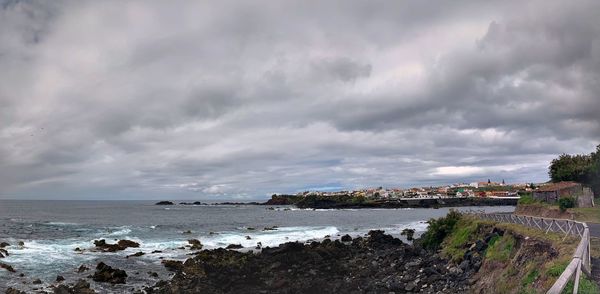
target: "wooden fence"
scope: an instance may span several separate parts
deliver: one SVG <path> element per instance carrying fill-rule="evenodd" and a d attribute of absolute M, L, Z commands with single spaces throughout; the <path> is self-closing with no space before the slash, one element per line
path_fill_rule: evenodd
<path fill-rule="evenodd" d="M 502 222 L 518 224 L 542 230 L 547 233 L 550 232 L 565 234 L 565 238 L 569 235 L 574 235 L 582 238 L 575 252 L 571 261 L 564 271 L 559 277 L 554 284 L 547 292 L 547 294 L 560 294 L 566 286 L 569 280 L 574 279 L 573 293 L 577 294 L 579 286 L 580 277 L 582 272 L 589 276 L 591 275 L 590 238 L 589 228 L 586 223 L 572 220 L 562 219 L 554 219 L 538 217 L 514 215 L 515 214 L 497 213 L 486 214 L 484 213 L 473 214 L 482 219 L 490 220 L 498 222 Z"/>

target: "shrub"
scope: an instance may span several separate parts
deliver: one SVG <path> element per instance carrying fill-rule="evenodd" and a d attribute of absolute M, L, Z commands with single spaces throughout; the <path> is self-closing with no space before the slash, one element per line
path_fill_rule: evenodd
<path fill-rule="evenodd" d="M 447 236 L 453 231 L 456 224 L 461 218 L 462 214 L 455 210 L 450 210 L 450 212 L 444 217 L 436 219 L 430 219 L 428 222 L 429 225 L 427 231 L 423 235 L 421 239 L 421 244 L 426 248 L 433 249 L 437 249 L 444 239 Z"/>
<path fill-rule="evenodd" d="M 575 207 L 575 202 L 574 198 L 570 197 L 561 197 L 558 202 L 560 211 L 564 212 L 566 209 Z"/>

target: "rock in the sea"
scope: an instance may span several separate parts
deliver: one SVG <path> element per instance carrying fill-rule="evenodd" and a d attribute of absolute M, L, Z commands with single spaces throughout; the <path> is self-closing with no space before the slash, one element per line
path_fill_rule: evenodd
<path fill-rule="evenodd" d="M 17 244 L 19 245 L 17 246 L 24 246 L 25 245 L 23 241 L 19 241 Z"/>
<path fill-rule="evenodd" d="M 106 282 L 114 284 L 122 284 L 126 283 L 127 274 L 124 270 L 113 268 L 109 266 L 102 262 L 97 265 L 95 272 L 93 276 L 93 280 L 97 282 Z"/>
<path fill-rule="evenodd" d="M 100 250 L 104 252 L 112 252 L 124 250 L 127 248 L 137 248 L 141 245 L 139 243 L 129 240 L 119 240 L 117 244 L 110 244 L 108 243 L 103 239 L 99 240 L 94 240 L 94 246 L 95 244 L 97 250 Z"/>
<path fill-rule="evenodd" d="M 119 240 L 117 244 L 118 245 L 123 249 L 131 247 L 133 248 L 137 248 L 141 245 L 139 243 L 129 240 Z"/>
<path fill-rule="evenodd" d="M 170 201 L 160 201 L 155 204 L 156 205 L 174 205 L 174 203 Z"/>
<path fill-rule="evenodd" d="M 352 237 L 349 235 L 347 234 L 343 236 L 342 235 L 341 240 L 343 242 L 350 242 L 352 241 Z"/>
<path fill-rule="evenodd" d="M 5 291 L 5 294 L 27 294 L 26 292 L 10 287 Z"/>
<path fill-rule="evenodd" d="M 63 276 L 59 275 L 56 277 L 56 282 L 61 282 L 65 280 L 65 278 Z"/>
<path fill-rule="evenodd" d="M 92 289 L 90 288 L 90 284 L 86 281 L 82 279 L 80 279 L 76 284 L 68 286 L 63 284 L 58 286 L 54 288 L 54 294 L 92 294 L 97 293 Z"/>
<path fill-rule="evenodd" d="M 89 268 L 86 266 L 82 264 L 78 269 L 77 272 L 80 273 L 84 272 L 90 269 L 91 268 Z"/>
<path fill-rule="evenodd" d="M 4 268 L 6 270 L 10 272 L 16 272 L 12 266 L 7 264 L 3 263 L 0 262 L 0 268 Z"/>
<path fill-rule="evenodd" d="M 226 249 L 240 249 L 244 247 L 240 244 L 231 244 L 227 246 Z"/>
<path fill-rule="evenodd" d="M 126 258 L 135 257 L 139 257 L 145 255 L 145 253 L 140 251 L 130 255 L 127 255 Z"/>
<path fill-rule="evenodd" d="M 183 234 L 192 234 L 192 231 L 191 230 L 187 230 L 182 233 Z"/>
<path fill-rule="evenodd" d="M 200 250 L 204 247 L 203 246 L 199 240 L 195 239 L 191 239 L 187 242 L 191 245 L 191 249 L 194 250 Z"/>
<path fill-rule="evenodd" d="M 6 242 L 1 242 L 0 244 L 0 248 L 2 248 L 10 246 L 10 244 Z"/>
<path fill-rule="evenodd" d="M 42 284 L 42 281 L 40 279 L 36 279 L 32 281 L 32 284 Z"/>

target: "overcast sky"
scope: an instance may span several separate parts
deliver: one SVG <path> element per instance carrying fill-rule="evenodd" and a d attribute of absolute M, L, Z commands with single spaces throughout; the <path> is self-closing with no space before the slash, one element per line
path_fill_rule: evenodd
<path fill-rule="evenodd" d="M 274 192 L 349 189 L 363 187 L 404 187 L 488 180 L 515 182 L 546 182 L 549 161 L 561 153 L 590 153 L 600 141 L 600 1 L 438 1 L 320 1 L 0 1 L 0 198 L 33 199 L 175 199 L 238 200 L 263 199 Z"/>

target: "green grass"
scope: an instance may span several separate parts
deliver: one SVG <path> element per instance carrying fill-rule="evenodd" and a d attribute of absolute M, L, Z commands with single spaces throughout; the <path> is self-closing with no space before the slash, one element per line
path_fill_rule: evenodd
<path fill-rule="evenodd" d="M 546 271 L 546 273 L 548 276 L 555 277 L 559 277 L 564 271 L 568 265 L 569 262 L 553 262 Z"/>
<path fill-rule="evenodd" d="M 596 206 L 595 207 L 587 208 L 574 208 L 568 209 L 568 211 L 573 212 L 576 220 L 587 222 L 598 223 L 600 223 L 600 202 L 595 202 Z"/>
<path fill-rule="evenodd" d="M 528 205 L 529 204 L 540 203 L 540 201 L 534 198 L 531 193 L 527 193 L 527 194 L 522 195 L 518 201 L 518 204 Z"/>
<path fill-rule="evenodd" d="M 486 252 L 485 256 L 487 260 L 493 261 L 497 261 L 504 262 L 509 260 L 512 252 L 516 243 L 516 239 L 512 236 L 508 234 L 506 234 L 491 246 L 489 246 Z"/>
<path fill-rule="evenodd" d="M 537 269 L 533 269 L 528 273 L 522 281 L 522 285 L 525 286 L 527 286 L 533 283 L 539 276 L 539 272 Z"/>
<path fill-rule="evenodd" d="M 501 237 L 498 235 L 496 235 L 492 237 L 488 243 L 488 246 L 492 246 L 493 245 L 499 240 L 500 240 Z"/>
<path fill-rule="evenodd" d="M 580 279 L 578 293 L 583 294 L 596 294 L 600 293 L 600 289 L 596 283 L 590 280 L 583 274 Z M 562 293 L 563 294 L 571 294 L 573 293 L 573 289 L 574 283 L 573 281 L 569 281 L 566 286 Z"/>
<path fill-rule="evenodd" d="M 465 244 L 476 241 L 478 238 L 482 238 L 477 234 L 480 224 L 480 223 L 469 218 L 461 218 L 456 225 L 455 229 L 448 235 L 444 241 L 444 246 L 442 251 L 445 255 L 450 257 L 455 263 L 461 261 L 466 251 Z"/>

